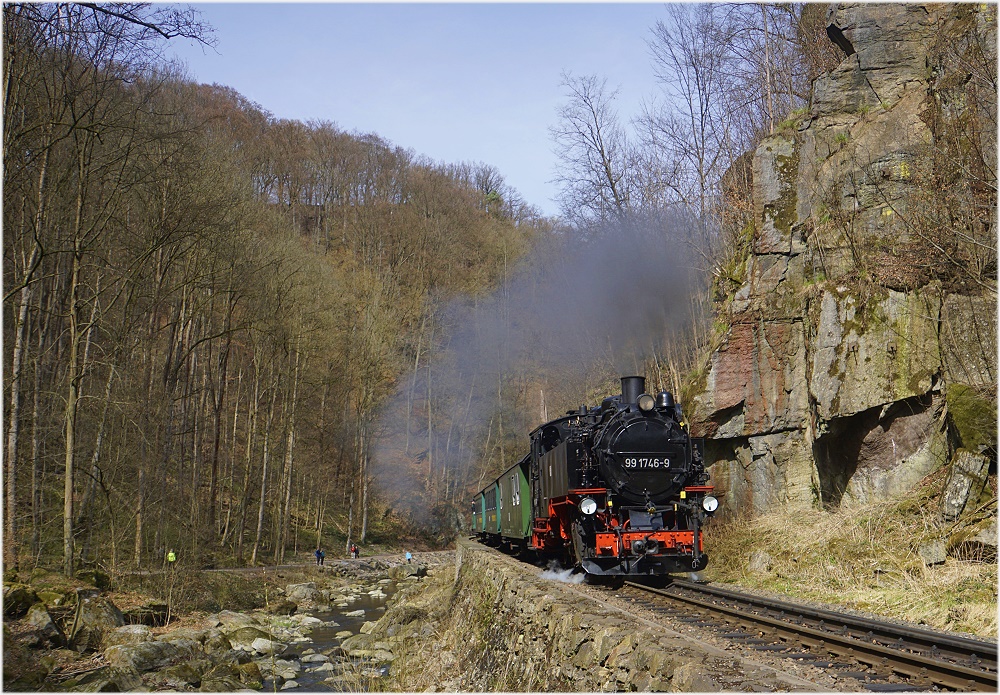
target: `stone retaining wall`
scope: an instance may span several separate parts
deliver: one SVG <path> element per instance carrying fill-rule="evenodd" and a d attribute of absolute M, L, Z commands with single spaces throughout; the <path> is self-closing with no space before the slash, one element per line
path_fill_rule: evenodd
<path fill-rule="evenodd" d="M 419 587 L 421 595 L 398 594 L 386 614 L 370 630 L 374 639 L 395 639 L 400 656 L 391 667 L 398 686 L 406 690 L 429 688 L 450 691 L 608 691 L 716 691 L 724 689 L 787 689 L 790 683 L 776 684 L 776 674 L 767 668 L 748 674 L 734 657 L 708 645 L 696 643 L 585 594 L 572 585 L 540 578 L 533 567 L 467 541 L 459 541 L 454 576 L 438 573 Z"/>

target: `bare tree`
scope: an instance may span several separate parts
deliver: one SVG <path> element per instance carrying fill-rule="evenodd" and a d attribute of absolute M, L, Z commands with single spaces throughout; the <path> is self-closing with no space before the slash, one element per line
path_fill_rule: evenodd
<path fill-rule="evenodd" d="M 564 73 L 562 85 L 566 90 L 568 101 L 559 111 L 559 123 L 550 130 L 561 166 L 555 180 L 561 185 L 560 200 L 563 213 L 567 219 L 578 222 L 599 223 L 611 220 L 624 221 L 632 209 L 636 179 L 635 162 L 631 144 L 613 106 L 618 90 L 609 91 L 605 80 L 592 75 L 577 77 Z"/>

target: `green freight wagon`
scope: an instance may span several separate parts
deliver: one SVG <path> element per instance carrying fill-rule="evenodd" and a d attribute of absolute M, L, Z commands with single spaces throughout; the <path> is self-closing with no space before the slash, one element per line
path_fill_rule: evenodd
<path fill-rule="evenodd" d="M 500 496 L 500 529 L 502 538 L 514 545 L 525 546 L 531 535 L 531 498 L 527 475 L 529 456 L 527 456 L 502 474 L 498 481 Z"/>

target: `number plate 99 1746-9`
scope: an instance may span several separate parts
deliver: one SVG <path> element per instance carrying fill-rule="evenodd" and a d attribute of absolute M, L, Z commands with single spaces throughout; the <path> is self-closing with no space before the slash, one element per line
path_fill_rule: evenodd
<path fill-rule="evenodd" d="M 628 469 L 669 469 L 670 465 L 670 458 L 644 457 L 622 457 L 623 466 Z"/>

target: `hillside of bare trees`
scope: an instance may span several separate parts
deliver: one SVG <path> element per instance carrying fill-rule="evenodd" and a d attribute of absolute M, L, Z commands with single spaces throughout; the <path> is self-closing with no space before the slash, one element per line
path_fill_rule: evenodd
<path fill-rule="evenodd" d="M 191 14 L 145 6 L 10 5 L 4 7 L 4 234 L 5 556 L 8 565 L 60 562 L 68 574 L 81 563 L 98 561 L 113 570 L 159 566 L 168 547 L 197 563 L 267 563 L 332 538 L 366 540 L 375 499 L 369 468 L 377 414 L 409 362 L 424 358 L 435 306 L 457 293 L 473 294 L 493 285 L 544 228 L 536 215 L 490 166 L 433 164 L 372 134 L 345 133 L 330 123 L 281 121 L 226 87 L 196 85 L 179 78 L 157 58 L 166 36 L 209 37 Z"/>

